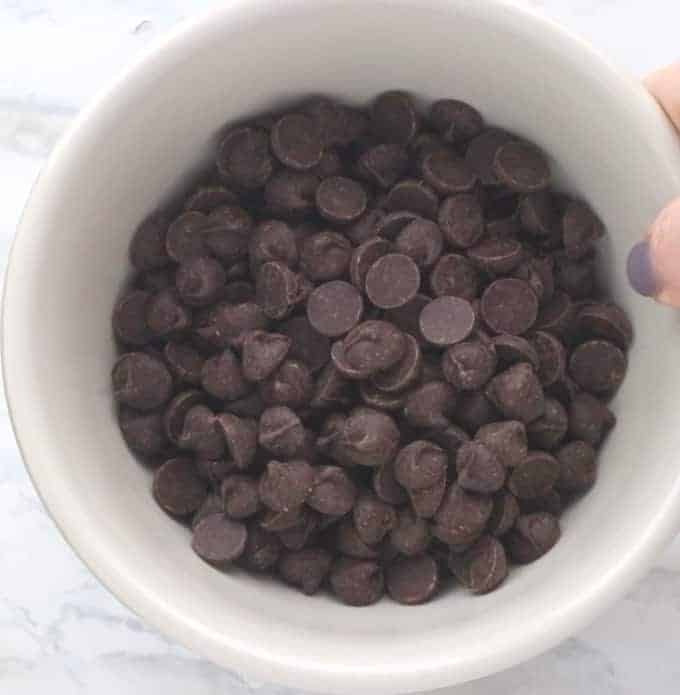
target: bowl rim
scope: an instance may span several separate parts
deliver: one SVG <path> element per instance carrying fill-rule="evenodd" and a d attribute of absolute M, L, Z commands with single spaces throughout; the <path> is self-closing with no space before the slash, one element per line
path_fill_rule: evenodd
<path fill-rule="evenodd" d="M 616 601 L 646 572 L 658 552 L 680 526 L 680 482 L 667 492 L 653 521 L 624 555 L 612 563 L 600 582 L 571 600 L 565 609 L 550 611 L 540 629 L 520 634 L 504 652 L 470 661 L 461 671 L 461 664 L 404 664 L 403 671 L 386 673 L 367 667 L 341 670 L 291 661 L 279 661 L 270 653 L 258 650 L 256 645 L 235 641 L 226 648 L 222 642 L 217 652 L 210 633 L 186 617 L 170 612 L 162 601 L 149 594 L 116 566 L 115 559 L 79 529 L 56 497 L 49 494 L 49 466 L 39 466 L 31 435 L 29 399 L 21 397 L 21 369 L 7 367 L 13 355 L 21 355 L 14 343 L 11 325 L 22 317 L 13 311 L 12 297 L 22 295 L 21 268 L 30 251 L 29 240 L 33 217 L 40 218 L 40 202 L 63 167 L 68 167 L 72 152 L 99 114 L 124 95 L 153 65 L 164 66 L 217 27 L 255 21 L 264 14 L 297 12 L 309 8 L 316 0 L 287 0 L 286 4 L 263 0 L 233 0 L 227 4 L 210 9 L 177 26 L 137 57 L 81 111 L 55 148 L 34 183 L 21 216 L 9 254 L 2 292 L 0 352 L 9 416 L 22 459 L 38 495 L 59 530 L 81 561 L 118 600 L 163 634 L 230 669 L 272 682 L 312 690 L 339 693 L 358 687 L 374 693 L 408 692 L 441 687 L 496 672 L 543 652 L 582 627 Z M 627 109 L 649 133 L 658 151 L 675 141 L 674 133 L 658 106 L 637 81 L 618 68 L 586 42 L 552 20 L 512 0 L 486 0 L 482 7 L 466 0 L 370 0 L 383 5 L 421 6 L 427 10 L 446 13 L 465 12 L 489 16 L 498 12 L 522 34 L 548 35 L 552 48 L 566 60 L 581 62 L 581 70 L 595 73 L 608 85 L 611 99 Z M 670 151 L 663 159 L 670 180 L 674 180 L 680 190 L 680 156 Z M 323 0 L 328 5 L 360 4 L 366 0 Z"/>

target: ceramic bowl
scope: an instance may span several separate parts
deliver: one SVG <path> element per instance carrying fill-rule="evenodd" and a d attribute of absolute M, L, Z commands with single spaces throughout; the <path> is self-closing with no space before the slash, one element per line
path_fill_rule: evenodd
<path fill-rule="evenodd" d="M 680 157 L 671 129 L 657 106 L 637 83 L 621 74 L 585 44 L 550 22 L 507 2 L 458 0 L 237 0 L 181 27 L 132 67 L 86 109 L 52 155 L 30 197 L 11 256 L 4 300 L 4 370 L 12 417 L 26 465 L 50 513 L 81 558 L 112 592 L 155 628 L 223 666 L 263 680 L 324 692 L 396 693 L 442 687 L 489 674 L 544 651 L 583 626 L 623 594 L 642 575 L 680 523 L 680 429 L 677 418 L 680 331 L 677 316 L 635 296 L 625 281 L 625 254 L 663 204 L 680 191 Z M 632 316 L 637 334 L 626 382 L 612 405 L 620 423 L 602 451 L 598 485 L 564 516 L 562 541 L 540 562 L 515 570 L 499 591 L 478 598 L 456 589 L 426 605 L 408 608 L 386 600 L 366 609 L 351 609 L 323 595 L 312 598 L 239 571 L 219 573 L 192 553 L 187 529 L 168 518 L 151 500 L 150 475 L 127 451 L 116 423 L 109 379 L 115 351 L 110 324 L 111 309 L 128 271 L 127 247 L 134 229 L 144 216 L 173 195 L 210 157 L 223 124 L 320 91 L 359 104 L 388 88 L 403 88 L 423 100 L 452 95 L 475 104 L 489 121 L 530 138 L 551 154 L 558 185 L 589 200 L 610 231 L 602 249 L 602 269 L 614 297 Z"/>

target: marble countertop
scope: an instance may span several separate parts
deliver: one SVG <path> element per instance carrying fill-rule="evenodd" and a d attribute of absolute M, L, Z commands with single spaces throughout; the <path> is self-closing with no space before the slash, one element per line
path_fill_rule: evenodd
<path fill-rule="evenodd" d="M 73 695 L 90 692 L 99 695 L 226 695 L 290 693 L 278 687 L 246 681 L 201 659 L 146 627 L 99 584 L 65 543 L 41 505 L 23 467 L 8 420 L 5 399 L 0 400 L 0 692 L 15 695 Z M 96 90 L 154 39 L 185 18 L 217 3 L 207 0 L 0 0 L 0 175 L 3 182 L 0 209 L 0 268 L 4 264 L 18 218 L 32 183 L 59 135 Z M 446 691 L 451 695 L 676 695 L 680 682 L 680 539 L 660 557 L 654 570 L 622 601 L 585 630 L 544 655 L 495 676 Z M 603 50 L 611 59 L 639 75 L 676 58 L 680 4 L 666 0 L 527 0 L 528 4 L 568 26 Z"/>

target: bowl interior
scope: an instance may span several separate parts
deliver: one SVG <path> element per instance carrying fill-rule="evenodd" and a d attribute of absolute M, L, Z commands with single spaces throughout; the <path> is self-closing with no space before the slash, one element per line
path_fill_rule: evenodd
<path fill-rule="evenodd" d="M 179 34 L 132 71 L 90 109 L 47 167 L 31 199 L 8 273 L 5 313 L 5 368 L 15 424 L 30 471 L 52 514 L 83 558 L 119 597 L 157 626 L 216 661 L 263 678 L 325 691 L 341 691 L 357 684 L 366 691 L 404 691 L 440 686 L 480 676 L 547 648 L 625 590 L 677 522 L 680 467 L 674 465 L 680 437 L 674 404 L 680 373 L 677 318 L 633 296 L 624 277 L 625 254 L 659 208 L 678 190 L 678 154 L 662 116 L 646 96 L 577 42 L 551 26 L 500 2 L 315 2 L 288 3 L 236 2 Z M 225 124 L 309 94 L 323 93 L 358 103 L 394 87 L 409 90 L 424 101 L 449 95 L 470 101 L 492 122 L 528 137 L 550 152 L 559 185 L 588 199 L 606 223 L 610 234 L 603 247 L 603 268 L 615 299 L 632 315 L 637 333 L 627 379 L 613 405 L 620 424 L 601 452 L 599 484 L 564 517 L 562 542 L 543 560 L 514 572 L 500 591 L 477 599 L 455 590 L 428 605 L 410 609 L 385 601 L 368 609 L 352 610 L 321 596 L 312 598 L 237 571 L 221 574 L 199 560 L 190 549 L 188 531 L 161 512 L 150 497 L 150 475 L 127 451 L 115 423 L 109 378 L 114 352 L 110 323 L 111 308 L 128 271 L 127 247 L 134 228 L 145 215 L 169 199 L 211 156 L 217 133 Z"/>

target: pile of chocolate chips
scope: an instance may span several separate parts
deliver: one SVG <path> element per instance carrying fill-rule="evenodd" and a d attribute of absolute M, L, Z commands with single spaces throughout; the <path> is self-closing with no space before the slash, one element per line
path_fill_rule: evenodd
<path fill-rule="evenodd" d="M 385 592 L 403 604 L 429 601 L 451 577 L 475 594 L 491 591 L 505 580 L 509 564 L 534 562 L 558 541 L 562 508 L 595 483 L 597 450 L 615 419 L 606 404 L 622 382 L 633 328 L 621 309 L 601 297 L 594 273 L 594 247 L 604 228 L 587 204 L 550 190 L 550 163 L 535 146 L 503 130 L 487 127 L 473 106 L 451 99 L 439 100 L 422 116 L 407 93 L 382 93 L 365 112 L 321 97 L 227 130 L 218 146 L 214 171 L 177 208 L 151 215 L 137 230 L 129 250 L 137 278 L 115 307 L 112 323 L 123 350 L 112 371 L 122 433 L 130 449 L 155 468 L 153 496 L 166 513 L 191 523 L 194 552 L 219 568 L 235 563 L 254 572 L 270 572 L 311 595 L 325 585 L 343 602 L 357 606 L 375 603 Z"/>

